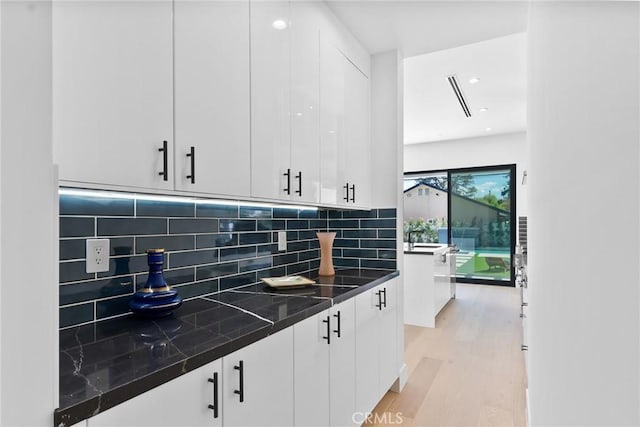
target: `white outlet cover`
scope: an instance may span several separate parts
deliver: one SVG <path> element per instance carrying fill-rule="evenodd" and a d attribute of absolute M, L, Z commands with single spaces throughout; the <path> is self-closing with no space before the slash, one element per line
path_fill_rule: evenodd
<path fill-rule="evenodd" d="M 286 231 L 278 231 L 278 251 L 286 251 L 287 249 L 287 242 Z"/>
<path fill-rule="evenodd" d="M 110 239 L 86 239 L 86 273 L 106 272 L 109 271 Z"/>

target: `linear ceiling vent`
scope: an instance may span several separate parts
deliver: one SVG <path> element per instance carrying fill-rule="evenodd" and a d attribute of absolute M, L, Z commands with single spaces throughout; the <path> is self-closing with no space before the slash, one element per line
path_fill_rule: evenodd
<path fill-rule="evenodd" d="M 471 117 L 471 113 L 465 98 L 459 86 L 457 79 L 455 75 L 447 76 L 447 80 L 448 80 L 453 90 L 462 109 L 466 117 Z"/>

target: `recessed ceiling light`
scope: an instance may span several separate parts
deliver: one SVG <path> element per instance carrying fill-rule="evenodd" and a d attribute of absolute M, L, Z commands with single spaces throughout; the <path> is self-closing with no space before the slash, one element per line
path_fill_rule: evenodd
<path fill-rule="evenodd" d="M 278 30 L 282 30 L 287 28 L 287 22 L 281 19 L 276 19 L 278 20 L 273 21 L 272 26 L 274 29 Z"/>
<path fill-rule="evenodd" d="M 475 84 L 479 82 L 480 80 L 480 79 L 476 77 L 472 77 L 474 78 L 469 79 L 469 83 L 471 84 Z"/>
<path fill-rule="evenodd" d="M 485 128 L 486 131 L 490 131 L 493 129 L 490 127 Z"/>
<path fill-rule="evenodd" d="M 479 109 L 480 112 L 484 112 L 488 111 L 488 108 L 487 107 L 483 107 Z"/>

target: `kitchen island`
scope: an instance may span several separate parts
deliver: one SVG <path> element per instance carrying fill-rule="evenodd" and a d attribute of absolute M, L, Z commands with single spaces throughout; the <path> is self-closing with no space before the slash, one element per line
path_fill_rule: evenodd
<path fill-rule="evenodd" d="M 60 407 L 54 413 L 54 426 L 70 426 L 94 416 L 203 366 L 324 312 L 337 305 L 365 297 L 364 308 L 372 304 L 373 311 L 382 313 L 395 290 L 383 285 L 397 276 L 398 271 L 345 269 L 336 271 L 335 277 L 311 277 L 317 284 L 301 289 L 275 290 L 262 283 L 249 285 L 194 299 L 186 302 L 170 316 L 154 320 L 130 316 L 67 329 L 60 332 Z M 362 294 L 382 288 L 370 297 Z M 340 319 L 338 314 L 337 330 L 340 331 Z"/>
<path fill-rule="evenodd" d="M 418 243 L 410 247 L 405 244 L 404 257 L 405 268 L 404 309 L 404 320 L 406 324 L 428 327 L 435 327 L 435 318 L 442 309 L 450 300 L 455 298 L 455 255 L 446 244 L 422 244 Z"/>

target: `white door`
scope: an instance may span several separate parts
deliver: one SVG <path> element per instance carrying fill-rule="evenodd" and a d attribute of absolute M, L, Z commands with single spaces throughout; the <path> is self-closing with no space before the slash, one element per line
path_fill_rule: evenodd
<path fill-rule="evenodd" d="M 341 149 L 344 144 L 344 84 L 344 66 L 345 58 L 338 49 L 325 38 L 321 38 L 320 50 L 320 151 L 321 203 L 325 205 L 341 205 L 346 204 L 346 178 L 344 174 L 346 167 L 346 160 Z"/>
<path fill-rule="evenodd" d="M 355 352 L 356 348 L 355 325 L 355 299 L 350 299 L 332 307 L 330 311 L 332 325 L 331 329 L 332 333 L 330 352 L 330 425 L 335 427 L 342 426 L 354 425 L 353 417 L 356 406 L 355 399 L 356 369 Z"/>
<path fill-rule="evenodd" d="M 207 2 L 187 0 L 175 2 L 175 127 L 176 149 L 175 174 L 176 189 L 188 191 L 245 197 L 250 196 L 251 156 L 250 151 L 249 6 L 248 0 Z"/>
<path fill-rule="evenodd" d="M 131 187 L 162 189 L 173 189 L 173 111 L 172 2 L 167 0 L 143 2 L 79 1 L 54 2 L 52 23 L 53 63 L 53 125 L 54 159 L 60 166 L 60 179 L 68 182 L 106 184 Z"/>
<path fill-rule="evenodd" d="M 294 176 L 292 180 L 293 189 L 290 200 L 318 203 L 320 199 L 320 167 L 319 144 L 319 40 L 318 5 L 313 2 L 292 2 L 290 6 L 291 16 L 291 165 Z"/>
<path fill-rule="evenodd" d="M 379 349 L 382 336 L 378 329 L 379 325 L 382 298 L 379 287 L 375 287 L 355 297 L 356 324 L 356 362 L 355 366 L 356 380 L 356 412 L 367 412 L 372 410 L 379 401 L 379 369 L 380 361 Z"/>
<path fill-rule="evenodd" d="M 225 427 L 238 426 L 271 426 L 284 427 L 293 425 L 294 386 L 293 375 L 293 328 L 287 328 L 231 354 L 223 358 L 223 388 L 222 395 L 223 423 Z"/>
<path fill-rule="evenodd" d="M 290 93 L 291 27 L 289 3 L 285 1 L 257 1 L 250 4 L 251 14 L 251 193 L 253 197 L 272 199 L 290 199 L 296 188 L 295 177 L 297 173 L 292 167 L 290 161 L 290 123 L 291 101 Z"/>
<path fill-rule="evenodd" d="M 221 407 L 215 408 L 216 403 L 220 405 L 221 370 L 222 364 L 221 359 L 213 362 L 181 376 L 145 393 L 124 402 L 89 419 L 88 423 L 89 427 L 127 427 L 184 426 L 194 427 L 205 426 L 222 426 L 222 414 Z"/>
<path fill-rule="evenodd" d="M 331 316 L 327 310 L 294 325 L 294 412 L 295 416 L 294 425 L 299 426 L 328 426 L 330 418 L 329 389 L 329 355 L 334 346 L 334 336 L 332 331 Z"/>

